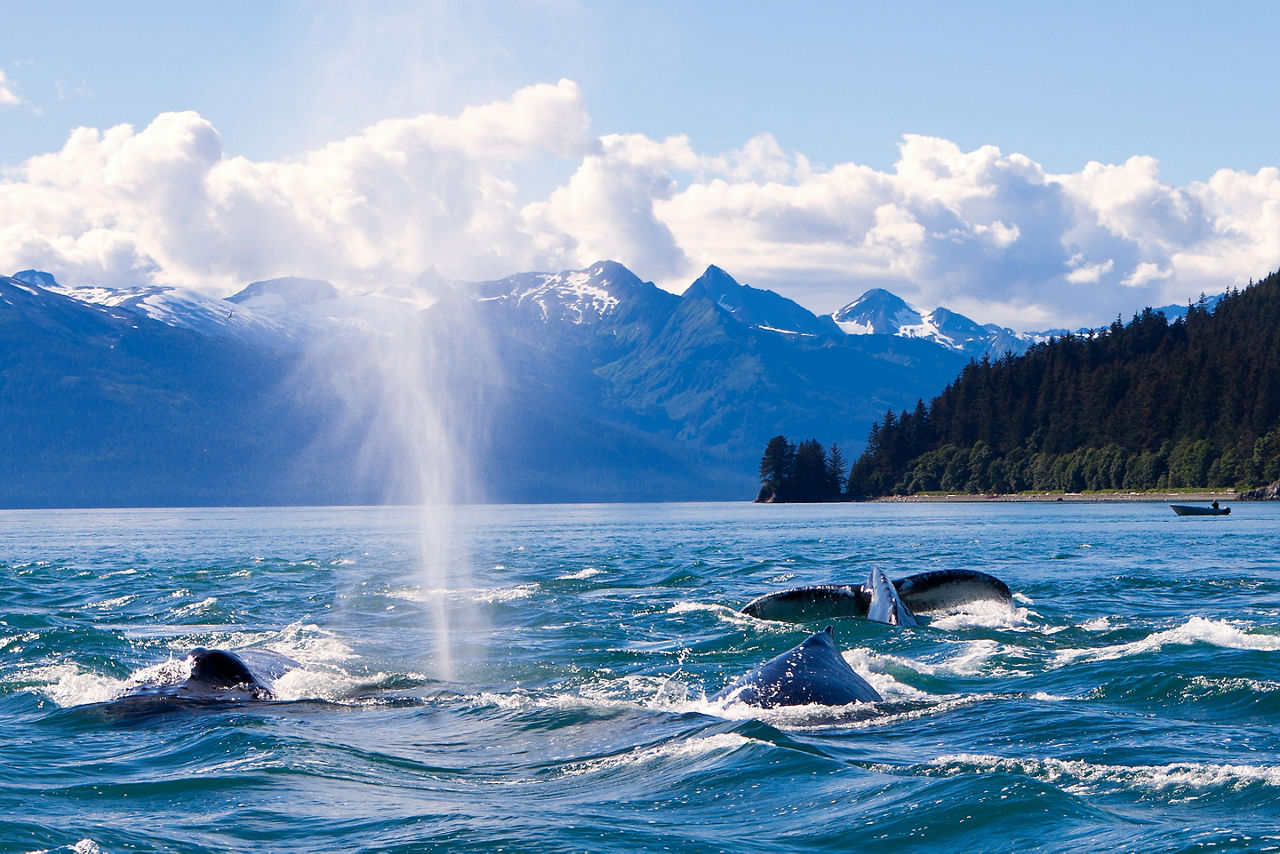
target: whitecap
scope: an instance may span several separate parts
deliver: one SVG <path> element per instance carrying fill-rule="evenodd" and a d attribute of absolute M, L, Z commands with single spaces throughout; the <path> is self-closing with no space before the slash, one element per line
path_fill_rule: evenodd
<path fill-rule="evenodd" d="M 992 667 L 992 662 L 1004 658 L 1023 655 L 1023 651 L 1018 648 L 1002 644 L 990 639 L 976 639 L 959 645 L 957 650 L 949 656 L 933 662 L 917 659 L 910 659 L 893 656 L 883 656 L 884 660 L 892 662 L 899 667 L 932 676 L 961 676 L 990 675 L 994 672 L 1011 672 L 1001 668 Z"/>
<path fill-rule="evenodd" d="M 731 607 L 715 603 L 691 602 L 679 602 L 672 605 L 665 613 L 679 615 L 700 612 L 712 613 L 722 620 L 735 626 L 744 626 L 751 625 L 753 628 L 781 632 L 789 632 L 794 631 L 796 627 L 792 624 L 774 621 L 759 620 Z"/>
<path fill-rule="evenodd" d="M 569 573 L 557 576 L 557 580 L 584 580 L 593 576 L 603 574 L 603 570 L 593 567 L 587 567 L 577 572 Z"/>
<path fill-rule="evenodd" d="M 178 608 L 174 612 L 174 616 L 187 616 L 204 612 L 213 607 L 218 601 L 216 597 L 208 597 L 199 602 L 189 603 Z"/>
<path fill-rule="evenodd" d="M 1257 634 L 1249 633 L 1232 623 L 1195 616 L 1190 618 L 1184 625 L 1153 633 L 1137 641 L 1092 649 L 1068 649 L 1059 651 L 1056 655 L 1056 664 L 1065 665 L 1079 660 L 1094 661 L 1110 660 L 1157 650 L 1167 645 L 1187 645 L 1203 643 L 1222 648 L 1269 651 L 1280 650 L 1280 636 L 1272 634 Z"/>
<path fill-rule="evenodd" d="M 322 665 L 334 666 L 338 663 L 347 661 L 356 657 L 352 648 L 335 633 L 313 624 L 296 622 L 287 626 L 274 637 L 261 644 L 268 648 L 294 659 L 305 666 Z"/>
<path fill-rule="evenodd" d="M 1061 785 L 1065 791 L 1077 793 L 1102 785 L 1161 791 L 1173 788 L 1207 789 L 1225 787 L 1239 789 L 1252 784 L 1280 786 L 1280 767 L 1263 765 L 1201 762 L 1173 763 L 1162 765 L 1115 765 L 1049 758 L 1008 758 L 985 754 L 953 754 L 941 756 L 931 762 L 931 766 L 948 775 L 968 773 L 974 770 L 980 773 L 996 772 L 1018 774 L 1055 785 Z"/>
<path fill-rule="evenodd" d="M 917 662 L 888 655 L 878 655 L 868 648 L 853 648 L 843 652 L 842 657 L 858 675 L 868 682 L 885 700 L 916 699 L 928 697 L 927 693 L 907 684 L 901 682 L 885 671 L 885 663 L 891 663 L 918 672 L 919 667 Z"/>
<path fill-rule="evenodd" d="M 1046 702 L 1063 702 L 1072 700 L 1072 697 L 1060 695 L 1056 695 L 1045 692 L 1036 692 L 1030 695 L 1030 699 Z"/>
<path fill-rule="evenodd" d="M 54 854 L 59 851 L 65 851 L 71 854 L 103 854 L 102 850 L 95 841 L 89 838 L 79 840 L 74 844 L 56 849 L 38 849 L 27 853 L 30 854 Z"/>
<path fill-rule="evenodd" d="M 118 679 L 82 670 L 74 664 L 64 664 L 35 668 L 25 673 L 26 677 L 38 683 L 34 687 L 61 708 L 112 701 L 128 691 L 143 685 L 166 685 L 179 683 L 190 675 L 190 661 L 183 659 L 169 659 L 160 663 L 139 669 L 125 679 Z"/>
<path fill-rule="evenodd" d="M 1001 602 L 987 600 L 968 603 L 960 609 L 938 612 L 941 616 L 931 616 L 929 626 L 947 630 L 970 628 L 990 628 L 1001 629 L 1024 628 L 1032 625 L 1031 617 L 1034 612 L 1025 607 L 1011 607 Z"/>
<path fill-rule="evenodd" d="M 290 670 L 272 682 L 271 687 L 277 699 L 284 701 L 311 699 L 318 699 L 336 701 L 350 696 L 361 684 L 376 683 L 387 678 L 387 674 L 381 673 L 357 680 L 344 672 L 334 669 L 318 670 L 305 667 Z"/>
<path fill-rule="evenodd" d="M 421 603 L 433 603 L 442 598 L 463 599 L 473 602 L 488 604 L 506 602 L 531 597 L 541 588 L 537 582 L 510 587 L 446 589 L 447 588 L 396 588 L 385 591 L 385 595 L 391 598 Z"/>
<path fill-rule="evenodd" d="M 86 603 L 84 607 L 88 608 L 103 610 L 121 607 L 127 604 L 137 598 L 137 594 L 133 594 L 92 602 Z"/>
<path fill-rule="evenodd" d="M 601 771 L 607 771 L 637 765 L 642 765 L 666 759 L 695 757 L 715 753 L 729 753 L 756 740 L 734 733 L 720 733 L 664 743 L 659 745 L 636 748 L 617 755 L 597 758 L 568 764 L 561 770 L 568 775 L 579 775 Z"/>

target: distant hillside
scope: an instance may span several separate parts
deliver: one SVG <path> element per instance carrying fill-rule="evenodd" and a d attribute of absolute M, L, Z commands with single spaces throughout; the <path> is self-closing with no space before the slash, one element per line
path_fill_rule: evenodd
<path fill-rule="evenodd" d="M 1146 309 L 1125 326 L 1118 321 L 1101 334 L 1069 335 L 1030 347 L 1025 354 L 971 363 L 951 385 L 929 403 L 895 415 L 891 410 L 870 432 L 865 451 L 852 468 L 848 483 L 852 495 L 870 496 L 940 490 L 971 493 L 1034 490 L 1144 489 L 1168 487 L 1224 487 L 1270 483 L 1280 476 L 1280 272 L 1240 292 L 1229 293 L 1212 304 L 1205 299 L 1171 322 L 1162 311 Z"/>

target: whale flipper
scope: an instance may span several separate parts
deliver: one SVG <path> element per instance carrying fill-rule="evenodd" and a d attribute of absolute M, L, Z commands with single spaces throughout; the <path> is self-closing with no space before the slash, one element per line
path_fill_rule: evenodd
<path fill-rule="evenodd" d="M 867 616 L 869 620 L 892 625 L 907 626 L 917 626 L 919 622 L 911 609 L 904 604 L 895 585 L 880 567 L 873 567 L 864 588 L 868 593 L 870 599 Z"/>
<path fill-rule="evenodd" d="M 912 610 L 924 612 L 958 607 L 974 601 L 991 600 L 1012 603 L 1012 595 L 1008 586 L 1001 580 L 983 572 L 972 570 L 938 570 L 912 575 L 894 582 L 899 596 Z"/>
<path fill-rule="evenodd" d="M 710 698 L 714 701 L 742 703 L 763 708 L 815 704 L 839 706 L 857 702 L 877 702 L 883 699 L 875 689 L 854 671 L 843 658 L 834 642 L 832 627 L 812 635 L 799 645 L 752 670 Z"/>

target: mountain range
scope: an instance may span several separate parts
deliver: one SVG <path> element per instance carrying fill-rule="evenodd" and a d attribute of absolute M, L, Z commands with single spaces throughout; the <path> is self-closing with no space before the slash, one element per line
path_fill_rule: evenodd
<path fill-rule="evenodd" d="M 469 495 L 491 501 L 562 501 L 750 498 L 762 447 L 779 431 L 835 442 L 856 455 L 870 425 L 887 409 L 905 409 L 941 390 L 971 358 L 1020 350 L 1041 337 L 981 324 L 940 307 L 924 315 L 887 291 L 874 289 L 831 315 L 819 316 L 775 292 L 743 285 L 713 265 L 679 296 L 656 287 L 615 262 L 602 261 L 580 271 L 522 274 L 480 283 L 433 281 L 414 287 L 353 295 L 317 279 L 285 278 L 254 282 L 226 300 L 163 285 L 116 288 L 73 286 L 31 269 L 0 280 L 0 428 L 5 436 L 0 504 L 8 507 L 356 503 L 417 500 L 400 474 L 422 444 L 450 440 L 438 431 L 419 431 L 413 419 L 440 409 L 470 450 Z"/>

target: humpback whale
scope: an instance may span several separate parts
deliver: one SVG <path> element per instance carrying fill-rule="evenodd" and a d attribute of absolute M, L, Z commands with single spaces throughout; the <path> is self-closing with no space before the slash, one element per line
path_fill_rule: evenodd
<path fill-rule="evenodd" d="M 277 699 L 270 681 L 278 678 L 290 669 L 301 667 L 299 663 L 283 655 L 262 649 L 244 649 L 238 654 L 227 650 L 196 647 L 185 658 L 191 662 L 190 674 L 183 681 L 164 684 L 139 686 L 125 694 L 122 700 L 143 699 L 235 701 Z"/>
<path fill-rule="evenodd" d="M 799 645 L 752 670 L 709 699 L 720 702 L 738 702 L 767 709 L 782 706 L 816 704 L 838 706 L 858 702 L 877 702 L 883 699 L 875 689 L 854 671 L 843 658 L 834 642 L 832 626 L 813 634 Z"/>
<path fill-rule="evenodd" d="M 866 582 L 860 585 L 822 585 L 794 588 L 758 597 L 742 608 L 741 612 L 760 619 L 790 622 L 804 622 L 854 616 L 894 625 L 919 625 L 915 613 L 958 607 L 974 601 L 987 600 L 1012 603 L 1012 594 L 1007 585 L 993 576 L 974 570 L 942 570 L 920 573 L 892 581 L 881 568 L 873 567 Z"/>

